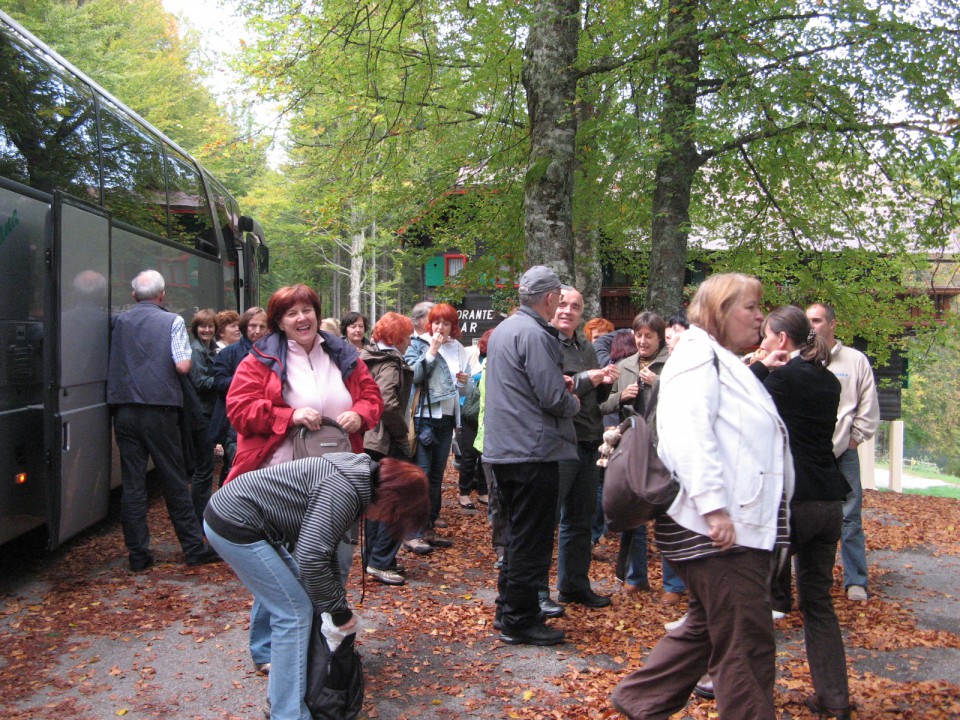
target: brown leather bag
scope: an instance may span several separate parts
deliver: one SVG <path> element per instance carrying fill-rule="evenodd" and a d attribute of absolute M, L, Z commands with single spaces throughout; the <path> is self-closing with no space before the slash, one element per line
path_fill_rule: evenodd
<path fill-rule="evenodd" d="M 318 457 L 330 453 L 352 453 L 353 451 L 348 434 L 336 421 L 328 417 L 323 416 L 321 428 L 312 431 L 303 426 L 296 426 L 289 432 L 293 439 L 293 459 L 297 460 L 312 457 Z"/>

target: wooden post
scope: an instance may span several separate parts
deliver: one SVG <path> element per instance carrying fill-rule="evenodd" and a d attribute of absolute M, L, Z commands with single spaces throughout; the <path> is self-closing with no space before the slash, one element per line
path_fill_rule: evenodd
<path fill-rule="evenodd" d="M 904 424 L 902 420 L 891 420 L 890 441 L 890 455 L 889 459 L 890 475 L 889 488 L 894 491 L 902 494 L 903 457 L 904 445 Z"/>

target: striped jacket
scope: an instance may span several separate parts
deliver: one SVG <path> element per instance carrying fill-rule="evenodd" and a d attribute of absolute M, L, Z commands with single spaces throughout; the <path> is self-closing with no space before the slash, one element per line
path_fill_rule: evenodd
<path fill-rule="evenodd" d="M 330 612 L 336 625 L 344 625 L 352 616 L 341 579 L 336 551 L 342 536 L 371 502 L 370 459 L 367 455 L 336 453 L 281 464 L 246 473 L 226 484 L 212 496 L 204 515 L 205 520 L 215 532 L 230 542 L 243 545 L 265 540 L 274 545 L 295 545 L 293 555 L 299 567 L 301 580 L 315 607 L 321 611 Z"/>

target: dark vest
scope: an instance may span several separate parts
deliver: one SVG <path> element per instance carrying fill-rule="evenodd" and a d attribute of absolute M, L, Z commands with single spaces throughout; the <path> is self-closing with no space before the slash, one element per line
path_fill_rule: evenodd
<path fill-rule="evenodd" d="M 182 393 L 171 353 L 171 329 L 176 316 L 151 302 L 142 302 L 116 317 L 112 333 L 107 390 L 107 403 L 112 404 L 138 404 L 182 407 Z"/>

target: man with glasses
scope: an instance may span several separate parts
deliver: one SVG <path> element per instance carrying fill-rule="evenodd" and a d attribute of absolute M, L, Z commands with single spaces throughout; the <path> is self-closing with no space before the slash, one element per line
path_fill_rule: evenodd
<path fill-rule="evenodd" d="M 545 625 L 538 599 L 538 586 L 549 571 L 556 523 L 560 461 L 577 459 L 576 436 L 572 419 L 580 410 L 580 400 L 570 392 L 573 382 L 562 373 L 562 354 L 557 329 L 550 325 L 560 301 L 562 286 L 554 271 L 544 266 L 534 266 L 522 275 L 519 286 L 520 306 L 517 312 L 500 324 L 489 340 L 486 370 L 483 460 L 493 465 L 501 511 L 507 527 L 507 540 L 499 577 L 495 627 L 501 630 L 500 639 L 509 644 L 555 645 L 564 641 L 564 632 Z"/>

